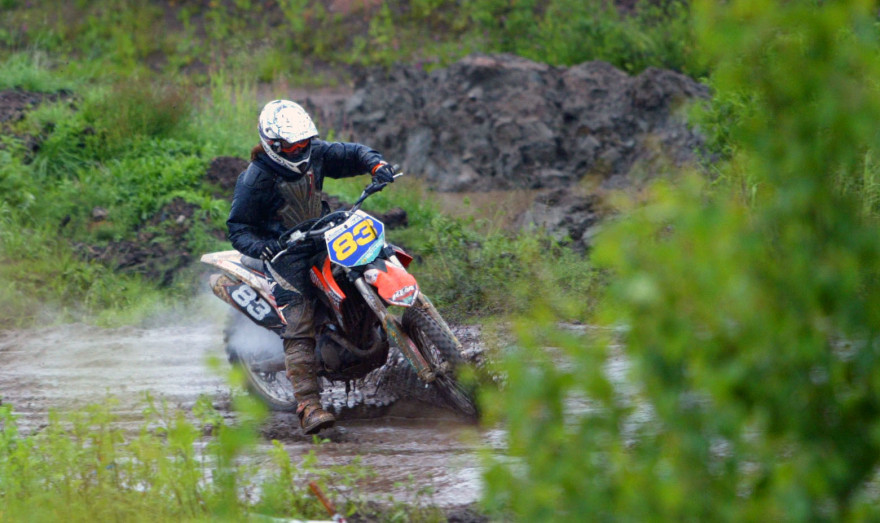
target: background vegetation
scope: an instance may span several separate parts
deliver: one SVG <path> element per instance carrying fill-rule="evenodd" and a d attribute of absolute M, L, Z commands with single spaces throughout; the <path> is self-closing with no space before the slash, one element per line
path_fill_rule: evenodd
<path fill-rule="evenodd" d="M 549 3 L 481 1 L 341 2 L 334 4 L 301 1 L 169 2 L 12 0 L 3 2 L 0 29 L 0 88 L 60 94 L 19 121 L 5 124 L 0 155 L 0 190 L 9 195 L 0 205 L 0 304 L 0 326 L 32 323 L 47 303 L 65 312 L 55 317 L 62 321 L 85 314 L 107 324 L 131 321 L 161 302 L 186 297 L 194 284 L 190 273 L 163 287 L 138 275 L 114 274 L 80 256 L 83 248 L 134 239 L 167 204 L 178 197 L 200 208 L 186 237 L 189 250 L 196 253 L 223 248 L 222 233 L 229 204 L 202 181 L 208 162 L 219 154 L 246 157 L 253 140 L 251 128 L 261 100 L 283 95 L 289 85 L 325 85 L 347 81 L 358 68 L 413 61 L 434 68 L 474 51 L 513 52 L 558 64 L 605 58 L 633 72 L 653 64 L 697 72 L 700 68 L 691 58 L 689 12 L 680 2 L 650 2 L 625 16 L 608 3 L 555 0 Z M 424 200 L 421 187 L 395 188 L 393 201 L 405 203 L 414 226 L 393 238 L 422 255 L 424 283 L 447 313 L 459 319 L 528 308 L 528 300 L 507 298 L 520 295 L 516 281 L 529 281 L 533 271 L 548 271 L 575 296 L 591 290 L 595 277 L 580 257 L 562 249 L 553 263 L 545 263 L 549 239 L 515 238 L 494 232 L 484 241 L 487 225 L 446 218 Z M 169 222 L 152 231 L 151 242 L 170 246 Z M 329 190 L 354 196 L 360 183 L 330 184 Z M 94 208 L 106 209 L 108 219 L 95 224 Z M 370 204 L 380 209 L 390 204 L 380 198 Z M 539 24 L 523 23 L 538 16 Z"/>
<path fill-rule="evenodd" d="M 520 346 L 503 363 L 510 386 L 488 402 L 510 427 L 510 449 L 516 460 L 495 461 L 489 470 L 487 502 L 492 509 L 527 520 L 572 519 L 683 520 L 872 520 L 878 517 L 877 473 L 880 456 L 878 357 L 880 248 L 874 155 L 878 145 L 880 48 L 873 2 L 784 2 L 744 1 L 693 3 L 698 46 L 711 65 L 716 104 L 706 114 L 710 122 L 727 113 L 718 142 L 728 159 L 714 166 L 715 180 L 692 172 L 655 184 L 646 204 L 627 211 L 599 240 L 592 261 L 611 273 L 595 328 L 586 335 L 558 330 L 549 312 L 527 316 L 520 325 Z"/>
<path fill-rule="evenodd" d="M 346 77 L 353 67 L 419 62 L 429 68 L 447 64 L 472 52 L 510 52 L 555 65 L 568 65 L 601 58 L 634 73 L 650 66 L 672 68 L 699 77 L 707 71 L 695 55 L 688 3 L 676 0 L 624 2 L 633 9 L 618 9 L 613 2 L 598 0 L 396 0 L 385 2 L 366 0 L 319 2 L 307 0 L 239 0 L 229 1 L 167 0 L 147 3 L 128 0 L 45 0 L 39 1 L 5 0 L 2 5 L 5 21 L 0 29 L 0 42 L 8 48 L 35 46 L 47 51 L 77 58 L 78 73 L 113 70 L 126 73 L 148 70 L 208 81 L 219 66 L 261 81 L 270 81 L 284 75 L 295 83 L 323 85 Z"/>

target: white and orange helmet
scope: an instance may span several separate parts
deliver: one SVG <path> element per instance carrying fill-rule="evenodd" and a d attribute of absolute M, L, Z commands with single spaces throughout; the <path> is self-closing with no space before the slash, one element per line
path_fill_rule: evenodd
<path fill-rule="evenodd" d="M 288 100 L 275 100 L 266 104 L 262 110 L 259 119 L 259 133 L 262 146 L 268 156 L 277 163 L 297 173 L 302 174 L 306 173 L 310 166 L 311 140 L 318 136 L 318 131 L 311 118 L 299 104 Z"/>

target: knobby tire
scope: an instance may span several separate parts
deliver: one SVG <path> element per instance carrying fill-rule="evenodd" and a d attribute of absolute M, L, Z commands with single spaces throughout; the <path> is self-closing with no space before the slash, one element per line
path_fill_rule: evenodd
<path fill-rule="evenodd" d="M 410 307 L 403 313 L 402 324 L 404 329 L 432 366 L 437 370 L 444 360 L 452 368 L 450 373 L 437 372 L 434 385 L 453 409 L 467 417 L 476 418 L 478 414 L 472 393 L 460 384 L 456 377 L 456 370 L 465 364 L 458 351 L 457 344 L 425 310 L 417 307 Z"/>

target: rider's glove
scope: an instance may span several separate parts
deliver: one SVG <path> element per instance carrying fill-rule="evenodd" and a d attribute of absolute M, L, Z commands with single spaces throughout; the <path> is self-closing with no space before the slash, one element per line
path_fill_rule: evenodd
<path fill-rule="evenodd" d="M 272 239 L 264 242 L 263 246 L 260 250 L 260 259 L 264 261 L 270 261 L 276 254 L 282 250 L 282 246 L 278 240 Z"/>
<path fill-rule="evenodd" d="M 374 182 L 379 183 L 392 183 L 394 180 L 394 170 L 389 164 L 382 162 L 373 167 L 372 173 Z"/>

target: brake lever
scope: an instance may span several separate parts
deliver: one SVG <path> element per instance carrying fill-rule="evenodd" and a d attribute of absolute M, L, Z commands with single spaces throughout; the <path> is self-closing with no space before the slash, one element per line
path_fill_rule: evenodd
<path fill-rule="evenodd" d="M 368 195 L 378 192 L 384 189 L 390 182 L 375 183 L 375 181 L 368 185 L 365 189 L 365 193 Z M 403 176 L 404 172 L 398 172 L 393 175 L 393 180 Z M 396 172 L 399 168 L 399 165 L 395 164 L 392 169 Z"/>
<path fill-rule="evenodd" d="M 380 191 L 384 189 L 388 182 L 382 183 L 372 183 L 366 187 L 364 191 L 366 195 L 370 195 Z"/>

